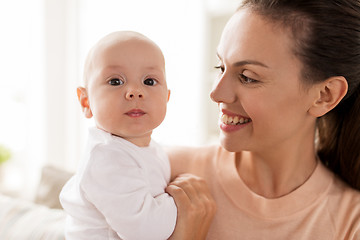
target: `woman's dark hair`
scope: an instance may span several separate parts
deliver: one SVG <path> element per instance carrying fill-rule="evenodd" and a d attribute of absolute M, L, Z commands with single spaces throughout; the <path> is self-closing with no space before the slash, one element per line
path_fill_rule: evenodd
<path fill-rule="evenodd" d="M 307 84 L 322 82 L 330 77 L 337 76 L 344 76 L 348 83 L 348 92 L 344 98 L 334 109 L 318 119 L 317 124 L 318 137 L 317 142 L 317 152 L 319 157 L 324 164 L 352 187 L 360 191 L 360 0 L 244 0 L 240 8 L 249 8 L 261 16 L 289 30 L 294 40 L 293 50 L 303 64 L 302 77 Z"/>

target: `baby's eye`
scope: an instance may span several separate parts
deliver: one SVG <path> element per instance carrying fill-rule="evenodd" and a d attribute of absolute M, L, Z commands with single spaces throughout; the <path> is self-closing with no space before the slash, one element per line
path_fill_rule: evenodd
<path fill-rule="evenodd" d="M 117 78 L 113 78 L 109 80 L 108 83 L 113 86 L 117 86 L 125 84 L 124 83 L 121 79 Z"/>
<path fill-rule="evenodd" d="M 157 81 L 156 80 L 151 78 L 148 78 L 144 80 L 144 84 L 146 85 L 153 86 L 157 84 Z"/>

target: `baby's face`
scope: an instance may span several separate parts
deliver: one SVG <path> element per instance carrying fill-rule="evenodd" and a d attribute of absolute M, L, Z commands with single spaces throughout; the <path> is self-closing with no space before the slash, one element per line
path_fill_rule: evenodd
<path fill-rule="evenodd" d="M 149 141 L 153 129 L 157 127 L 164 119 L 166 112 L 166 108 L 169 96 L 169 91 L 166 83 L 164 58 L 160 49 L 153 43 L 145 39 L 132 38 L 128 39 L 125 35 L 124 39 L 117 38 L 111 39 L 98 47 L 94 52 L 90 69 L 88 89 L 89 103 L 92 114 L 98 127 L 108 132 L 126 139 L 138 145 L 145 145 L 142 143 Z"/>

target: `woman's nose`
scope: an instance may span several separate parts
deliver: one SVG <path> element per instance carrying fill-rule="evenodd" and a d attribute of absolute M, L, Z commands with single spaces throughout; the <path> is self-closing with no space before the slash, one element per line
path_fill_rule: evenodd
<path fill-rule="evenodd" d="M 226 103 L 230 103 L 234 102 L 236 98 L 234 90 L 234 86 L 232 86 L 231 78 L 230 78 L 224 73 L 217 82 L 214 86 L 210 94 L 210 97 L 214 102 L 218 103 L 222 103 L 222 102 Z"/>

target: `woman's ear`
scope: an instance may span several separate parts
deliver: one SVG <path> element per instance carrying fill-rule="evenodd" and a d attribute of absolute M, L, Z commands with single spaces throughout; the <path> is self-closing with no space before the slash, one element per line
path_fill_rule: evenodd
<path fill-rule="evenodd" d="M 317 85 L 315 88 L 317 92 L 316 94 L 317 96 L 315 100 L 311 106 L 309 112 L 312 116 L 316 117 L 320 117 L 324 115 L 331 110 L 336 107 L 346 94 L 348 89 L 348 85 L 346 79 L 341 76 L 336 76 L 330 78 L 323 82 Z"/>
<path fill-rule="evenodd" d="M 168 102 L 170 98 L 171 92 L 172 91 L 168 90 L 168 94 L 167 101 Z"/>
<path fill-rule="evenodd" d="M 78 87 L 77 89 L 77 93 L 78 99 L 80 103 L 82 110 L 86 118 L 91 118 L 93 116 L 90 108 L 88 96 L 87 91 L 87 89 L 82 87 Z"/>

